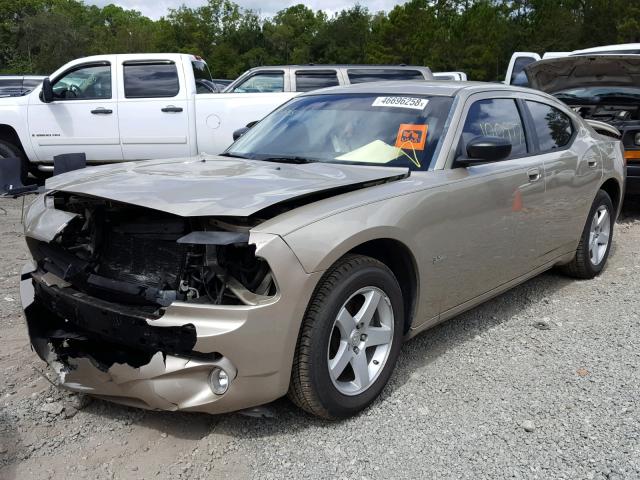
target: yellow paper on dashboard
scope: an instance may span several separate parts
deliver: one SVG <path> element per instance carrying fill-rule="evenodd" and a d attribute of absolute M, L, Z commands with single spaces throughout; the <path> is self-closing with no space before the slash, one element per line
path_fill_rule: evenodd
<path fill-rule="evenodd" d="M 388 163 L 402 155 L 404 153 L 400 148 L 392 146 L 380 140 L 376 140 L 372 142 L 336 158 L 338 160 L 368 163 L 378 163 L 383 164 Z"/>
<path fill-rule="evenodd" d="M 390 145 L 378 139 L 368 144 L 358 148 L 335 159 L 339 160 L 357 162 L 386 164 L 402 156 L 406 157 L 420 169 L 421 165 L 417 158 L 416 152 L 413 150 L 413 157 L 409 155 L 402 149 L 398 147 Z"/>

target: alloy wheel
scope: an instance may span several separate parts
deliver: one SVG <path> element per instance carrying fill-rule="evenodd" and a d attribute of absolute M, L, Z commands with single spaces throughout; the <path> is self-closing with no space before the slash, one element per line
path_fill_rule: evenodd
<path fill-rule="evenodd" d="M 604 258 L 608 248 L 611 230 L 611 218 L 608 210 L 605 205 L 601 205 L 596 211 L 593 217 L 591 224 L 589 236 L 589 256 L 590 260 L 593 265 L 599 265 Z"/>
<path fill-rule="evenodd" d="M 351 396 L 360 394 L 368 389 L 376 380 L 386 364 L 394 338 L 394 317 L 390 299 L 380 288 L 370 286 L 362 288 L 349 297 L 339 310 L 332 329 L 327 354 L 327 364 L 332 382 L 340 393 Z"/>

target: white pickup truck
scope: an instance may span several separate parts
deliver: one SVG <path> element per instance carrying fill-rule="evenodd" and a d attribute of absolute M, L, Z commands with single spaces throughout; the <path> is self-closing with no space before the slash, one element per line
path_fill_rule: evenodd
<path fill-rule="evenodd" d="M 56 71 L 28 94 L 18 97 L 0 98 L 0 158 L 18 156 L 22 158 L 25 172 L 44 173 L 53 170 L 53 156 L 64 153 L 84 152 L 90 164 L 154 158 L 186 157 L 204 152 L 215 155 L 232 143 L 234 131 L 262 117 L 298 93 L 293 92 L 269 93 L 210 93 L 205 84 L 211 77 L 206 63 L 198 57 L 184 54 L 123 54 L 92 56 L 71 61 Z"/>

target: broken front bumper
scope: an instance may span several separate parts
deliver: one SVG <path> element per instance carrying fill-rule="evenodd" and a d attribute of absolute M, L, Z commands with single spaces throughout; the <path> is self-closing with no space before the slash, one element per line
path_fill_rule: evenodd
<path fill-rule="evenodd" d="M 288 388 L 294 351 L 302 318 L 314 287 L 321 273 L 307 274 L 291 250 L 280 237 L 266 234 L 252 235 L 251 242 L 256 244 L 256 254 L 268 261 L 278 284 L 278 294 L 259 304 L 231 306 L 176 302 L 169 306 L 160 318 L 143 318 L 127 315 L 99 301 L 75 291 L 69 286 L 34 274 L 35 266 L 26 265 L 21 280 L 21 297 L 32 345 L 38 354 L 56 373 L 62 386 L 71 390 L 87 393 L 120 403 L 150 409 L 181 410 L 219 413 L 248 408 L 275 400 L 285 394 Z M 208 378 L 216 367 L 224 369 L 229 377 L 229 389 L 222 395 L 214 394 Z M 80 334 L 66 329 L 67 324 L 79 325 Z M 147 357 L 134 354 L 137 347 L 146 352 Z M 158 351 L 149 353 L 151 344 Z M 69 345 L 86 345 L 78 349 Z M 87 344 L 86 333 L 91 337 Z"/>

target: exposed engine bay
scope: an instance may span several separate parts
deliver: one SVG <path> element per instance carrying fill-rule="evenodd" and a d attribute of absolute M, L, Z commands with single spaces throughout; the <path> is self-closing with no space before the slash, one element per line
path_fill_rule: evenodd
<path fill-rule="evenodd" d="M 255 304 L 265 297 L 275 295 L 276 287 L 267 262 L 255 256 L 255 246 L 248 244 L 251 221 L 234 218 L 230 220 L 211 218 L 185 218 L 149 209 L 91 197 L 59 192 L 53 196 L 55 208 L 77 215 L 52 242 L 46 243 L 28 237 L 29 247 L 40 271 L 53 274 L 80 292 L 105 301 L 152 310 L 170 305 L 173 301 L 199 302 L 219 305 Z"/>
<path fill-rule="evenodd" d="M 571 108 L 583 118 L 605 122 L 617 127 L 619 127 L 627 124 L 627 122 L 640 120 L 640 106 L 634 105 L 571 105 Z"/>

